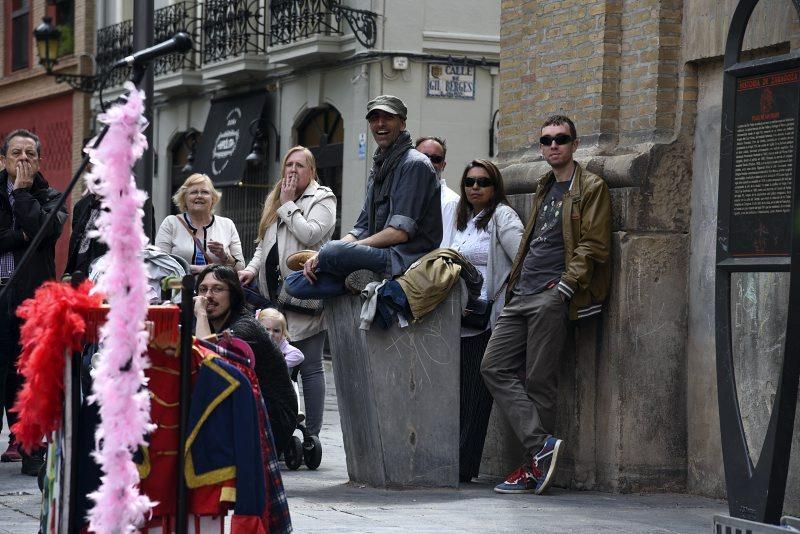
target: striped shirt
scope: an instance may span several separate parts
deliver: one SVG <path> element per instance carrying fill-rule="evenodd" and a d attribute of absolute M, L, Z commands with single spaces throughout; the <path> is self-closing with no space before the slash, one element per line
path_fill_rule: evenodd
<path fill-rule="evenodd" d="M 0 278 L 10 277 L 14 270 L 14 256 L 12 250 L 4 253 L 0 254 Z M 12 228 L 14 224 L 13 212 L 14 198 L 12 194 L 14 184 L 12 180 L 7 180 L 7 195 L 11 206 L 12 216 Z"/>

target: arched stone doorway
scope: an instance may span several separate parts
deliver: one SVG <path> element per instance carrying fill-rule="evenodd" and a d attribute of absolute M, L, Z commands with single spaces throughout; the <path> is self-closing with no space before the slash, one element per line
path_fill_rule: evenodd
<path fill-rule="evenodd" d="M 309 110 L 296 129 L 297 133 L 298 144 L 305 146 L 311 150 L 316 160 L 319 180 L 321 184 L 331 188 L 336 196 L 338 205 L 341 206 L 344 132 L 342 116 L 337 109 L 332 106 L 326 106 Z M 337 240 L 340 236 L 341 224 L 341 209 L 338 207 L 335 230 L 333 238 Z"/>

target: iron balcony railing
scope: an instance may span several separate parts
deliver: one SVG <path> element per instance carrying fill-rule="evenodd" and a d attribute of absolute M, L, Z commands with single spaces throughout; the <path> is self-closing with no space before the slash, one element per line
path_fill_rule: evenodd
<path fill-rule="evenodd" d="M 160 42 L 180 31 L 186 31 L 193 39 L 195 50 L 184 55 L 174 54 L 158 59 L 153 66 L 156 76 L 209 64 L 245 54 L 265 54 L 267 46 L 287 44 L 319 35 L 339 35 L 343 33 L 343 21 L 348 24 L 359 42 L 370 48 L 375 46 L 377 14 L 344 6 L 337 0 L 270 0 L 269 5 L 269 33 L 267 29 L 266 0 L 261 0 L 185 0 L 154 11 L 154 42 Z M 118 61 L 133 52 L 133 25 L 130 19 L 117 24 L 97 30 L 97 73 L 106 72 Z M 129 77 L 129 68 L 112 71 L 106 86 L 118 86 Z M 203 13 L 198 20 L 198 6 Z M 199 35 L 202 30 L 202 43 Z"/>
<path fill-rule="evenodd" d="M 260 0 L 205 0 L 202 27 L 203 31 L 202 62 L 206 64 L 249 53 L 266 53 L 266 41 L 265 10 Z"/>
<path fill-rule="evenodd" d="M 159 43 L 172 37 L 178 32 L 185 32 L 190 35 L 195 49 L 185 54 L 171 54 L 158 59 L 154 64 L 154 76 L 185 70 L 198 68 L 195 58 L 195 50 L 199 48 L 197 44 L 197 25 L 195 16 L 196 4 L 192 1 L 182 1 L 154 11 L 154 42 Z"/>
<path fill-rule="evenodd" d="M 270 31 L 269 40 L 270 46 L 286 44 L 309 38 L 316 35 L 342 35 L 342 22 L 346 21 L 351 28 L 357 40 L 366 47 L 370 48 L 374 47 L 376 39 L 377 15 L 373 12 L 346 7 L 337 0 L 271 0 L 270 5 Z"/>
<path fill-rule="evenodd" d="M 133 53 L 133 25 L 132 20 L 127 20 L 120 23 L 105 27 L 97 30 L 96 39 L 97 54 L 95 58 L 96 62 L 96 72 L 103 76 L 107 73 L 108 77 L 104 85 L 110 87 L 120 85 L 129 78 L 131 68 L 121 68 L 111 71 L 110 70 L 115 63 Z"/>

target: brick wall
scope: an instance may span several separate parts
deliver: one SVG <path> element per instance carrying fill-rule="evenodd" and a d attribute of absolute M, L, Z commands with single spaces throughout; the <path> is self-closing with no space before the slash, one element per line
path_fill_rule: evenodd
<path fill-rule="evenodd" d="M 669 139 L 674 133 L 682 85 L 680 59 L 680 39 L 682 4 L 681 0 L 570 0 L 552 1 L 506 0 L 502 3 L 500 94 L 501 119 L 500 154 L 510 159 L 537 152 L 538 126 L 545 117 L 554 113 L 564 113 L 574 118 L 584 146 L 597 144 L 607 149 L 616 145 Z"/>

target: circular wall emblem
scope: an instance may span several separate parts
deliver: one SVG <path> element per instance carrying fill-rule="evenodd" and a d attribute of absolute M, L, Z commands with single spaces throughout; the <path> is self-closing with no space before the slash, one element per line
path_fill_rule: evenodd
<path fill-rule="evenodd" d="M 215 176 L 220 174 L 226 167 L 238 144 L 240 134 L 239 127 L 239 123 L 242 117 L 242 110 L 237 107 L 230 110 L 226 116 L 226 121 L 225 128 L 218 134 L 214 144 L 211 160 L 211 168 L 212 172 Z"/>

